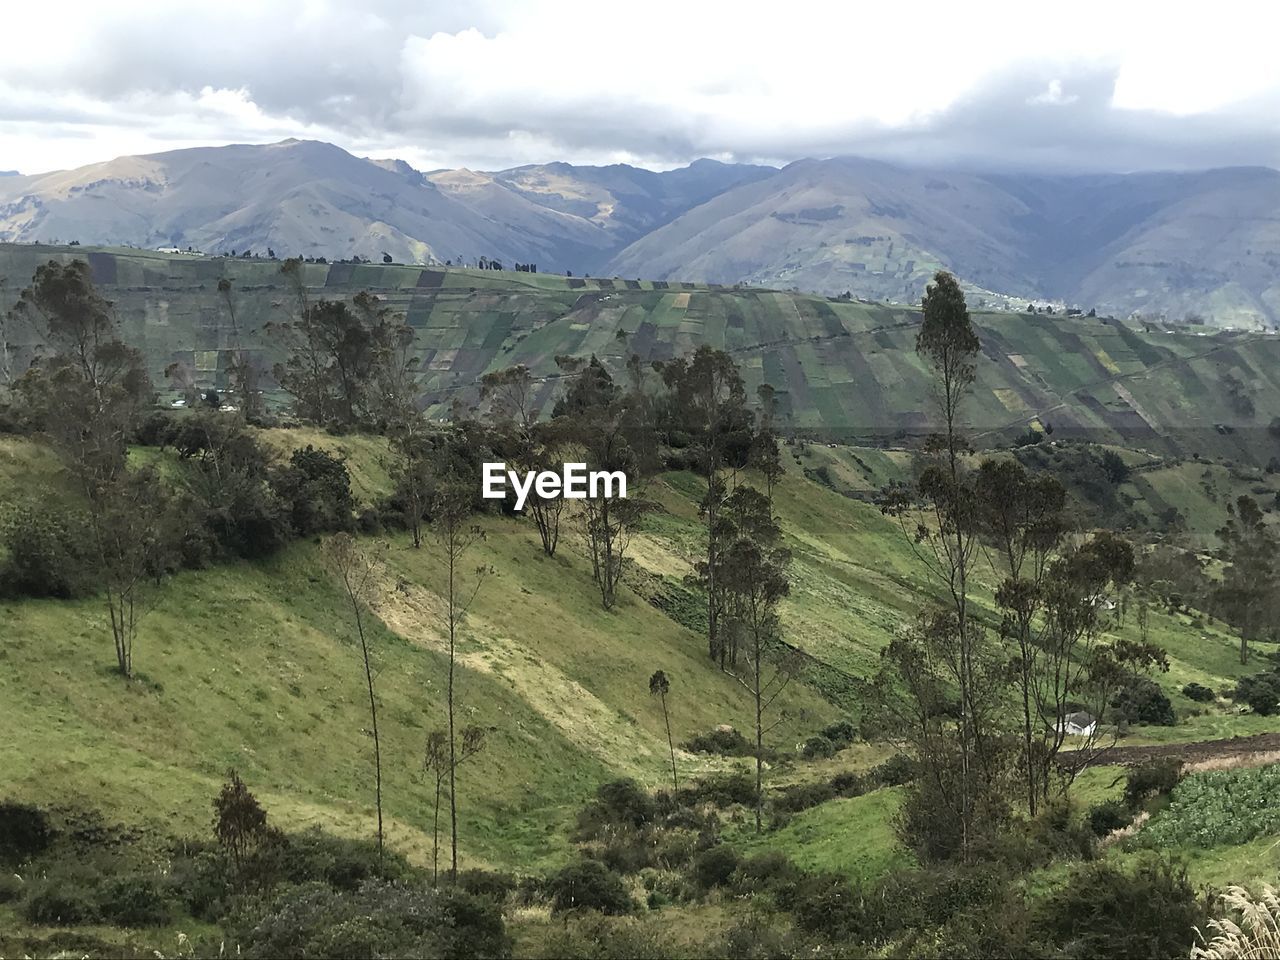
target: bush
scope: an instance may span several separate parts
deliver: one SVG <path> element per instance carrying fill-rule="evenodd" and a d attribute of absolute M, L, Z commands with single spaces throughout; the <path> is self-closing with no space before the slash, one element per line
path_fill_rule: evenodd
<path fill-rule="evenodd" d="M 775 809 L 788 813 L 797 813 L 835 798 L 837 794 L 831 783 L 823 782 L 802 783 L 774 796 L 773 805 Z"/>
<path fill-rule="evenodd" d="M 844 771 L 832 777 L 830 784 L 833 791 L 837 796 L 848 798 L 861 796 L 874 787 L 863 776 L 850 771 Z"/>
<path fill-rule="evenodd" d="M 0 802 L 0 862 L 16 865 L 44 852 L 52 842 L 53 832 L 47 815 L 37 807 L 13 801 Z"/>
<path fill-rule="evenodd" d="M 727 885 L 742 861 L 741 856 L 731 847 L 724 845 L 718 845 L 703 852 L 696 857 L 691 867 L 691 876 L 700 887 L 708 890 L 712 888 Z"/>
<path fill-rule="evenodd" d="M 1162 858 L 1147 856 L 1130 872 L 1108 861 L 1096 861 L 1076 868 L 1063 885 L 1046 896 L 1034 911 L 1039 927 L 1071 956 L 1109 958 L 1186 956 L 1193 942 L 1196 927 L 1204 927 L 1205 913 L 1183 867 Z"/>
<path fill-rule="evenodd" d="M 389 850 L 385 852 L 380 871 L 377 845 L 370 841 L 332 836 L 314 828 L 303 833 L 278 836 L 278 842 L 269 845 L 262 855 L 274 862 L 261 864 L 260 872 L 293 884 L 320 881 L 340 891 L 357 891 L 365 882 L 379 876 L 390 880 L 408 876 L 409 866 L 402 856 Z"/>
<path fill-rule="evenodd" d="M 551 878 L 548 885 L 552 897 L 553 913 L 576 909 L 598 910 L 602 913 L 613 915 L 630 913 L 634 906 L 621 877 L 596 860 L 585 859 L 567 865 Z"/>
<path fill-rule="evenodd" d="M 857 731 L 853 723 L 845 718 L 827 726 L 820 732 L 822 736 L 840 748 L 850 745 L 856 739 Z"/>
<path fill-rule="evenodd" d="M 77 516 L 55 501 L 19 506 L 0 524 L 0 541 L 8 558 L 0 566 L 0 595 L 68 599 L 84 593 L 88 588 L 88 556 L 82 531 L 84 527 Z"/>
<path fill-rule="evenodd" d="M 99 918 L 93 892 L 87 886 L 67 878 L 58 877 L 39 881 L 28 895 L 23 908 L 24 915 L 30 923 L 42 925 L 73 925 L 89 923 Z"/>
<path fill-rule="evenodd" d="M 897 786 L 906 784 L 914 780 L 917 774 L 917 766 L 915 761 L 909 756 L 899 753 L 873 768 L 869 774 L 870 779 L 884 786 Z"/>
<path fill-rule="evenodd" d="M 512 874 L 503 872 L 478 869 L 459 871 L 457 882 L 460 889 L 473 896 L 488 900 L 498 904 L 502 904 L 518 885 L 517 878 Z"/>
<path fill-rule="evenodd" d="M 808 760 L 833 757 L 839 750 L 836 744 L 824 736 L 819 735 L 808 738 L 802 745 L 802 756 Z"/>
<path fill-rule="evenodd" d="M 1152 796 L 1160 796 L 1170 793 L 1178 783 L 1181 776 L 1181 761 L 1174 759 L 1166 759 L 1152 762 L 1130 769 L 1127 774 L 1124 798 L 1126 805 L 1131 809 L 1135 809 Z"/>
<path fill-rule="evenodd" d="M 1123 802 L 1116 800 L 1110 800 L 1093 806 L 1088 813 L 1088 822 L 1091 830 L 1097 837 L 1103 837 L 1115 830 L 1128 826 L 1132 819 L 1132 814 Z"/>
<path fill-rule="evenodd" d="M 1232 696 L 1233 701 L 1247 704 L 1254 713 L 1264 716 L 1270 716 L 1280 711 L 1280 674 L 1273 671 L 1239 679 Z"/>
<path fill-rule="evenodd" d="M 1128 723 L 1139 724 L 1171 726 L 1176 723 L 1176 717 L 1170 700 L 1156 682 L 1143 676 L 1130 681 L 1117 693 L 1111 704 L 1117 715 Z"/>
<path fill-rule="evenodd" d="M 722 727 L 710 732 L 693 736 L 683 745 L 686 750 L 699 753 L 708 753 L 729 756 L 750 756 L 754 753 L 752 746 L 741 733 L 731 727 Z"/>
<path fill-rule="evenodd" d="M 111 879 L 100 889 L 97 900 L 99 917 L 115 925 L 125 927 L 159 926 L 168 922 L 172 914 L 172 905 L 165 890 L 161 888 L 154 877 L 138 874 L 132 874 Z"/>
<path fill-rule="evenodd" d="M 343 460 L 323 450 L 308 445 L 293 452 L 287 465 L 272 478 L 272 488 L 283 503 L 295 534 L 300 537 L 309 537 L 323 532 L 352 530 L 355 504 L 350 487 L 350 476 Z"/>
<path fill-rule="evenodd" d="M 754 777 L 744 771 L 712 776 L 687 787 L 683 787 L 676 795 L 677 801 L 688 806 L 707 801 L 719 807 L 727 807 L 735 804 L 754 805 L 756 797 Z"/>
<path fill-rule="evenodd" d="M 229 922 L 228 939 L 236 941 L 247 957 L 275 957 L 280 956 L 362 958 L 393 956 L 454 957 L 464 960 L 480 956 L 509 957 L 510 945 L 499 910 L 493 903 L 456 890 L 441 893 L 397 882 L 368 881 L 356 892 L 336 891 L 315 883 L 287 888 L 264 908 L 250 914 L 236 916 Z"/>
<path fill-rule="evenodd" d="M 596 802 L 601 811 L 610 822 L 628 824 L 635 827 L 641 826 L 651 821 L 655 813 L 655 804 L 651 795 L 633 779 L 625 778 L 604 783 L 597 789 Z"/>
<path fill-rule="evenodd" d="M 800 877 L 800 870 L 780 851 L 769 851 L 743 859 L 739 862 L 732 880 L 735 887 L 751 892 L 772 888 L 784 883 L 793 882 Z"/>
<path fill-rule="evenodd" d="M 1214 701 L 1216 697 L 1213 691 L 1209 688 L 1198 683 L 1192 682 L 1185 685 L 1182 689 L 1183 695 L 1196 702 L 1203 703 L 1209 703 Z"/>

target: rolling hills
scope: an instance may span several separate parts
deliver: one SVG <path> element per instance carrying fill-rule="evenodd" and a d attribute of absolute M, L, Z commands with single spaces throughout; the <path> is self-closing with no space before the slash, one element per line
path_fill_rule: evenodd
<path fill-rule="evenodd" d="M 1031 300 L 1180 323 L 1204 319 L 1220 326 L 1273 327 L 1280 317 L 1280 172 L 1267 168 L 1226 168 L 1201 172 L 1060 176 L 909 168 L 849 157 L 797 161 L 781 169 L 700 159 L 685 167 L 657 173 L 621 164 L 597 167 L 550 163 L 489 172 L 462 169 L 421 172 L 400 160 L 358 158 L 328 143 L 289 140 L 274 144 L 201 148 L 119 158 L 74 170 L 0 178 L 0 240 L 192 248 L 212 253 L 276 250 L 281 256 L 390 258 L 403 263 L 476 263 L 480 257 L 539 265 L 541 271 L 725 284 L 741 283 L 913 303 L 934 270 L 945 266 L 990 306 L 1020 306 Z"/>
<path fill-rule="evenodd" d="M 729 350 L 743 369 L 750 397 L 762 382 L 776 387 L 786 427 L 826 441 L 898 442 L 929 432 L 932 414 L 923 368 L 913 349 L 917 313 L 905 307 L 849 302 L 781 291 L 680 283 L 557 277 L 545 274 L 341 263 L 315 263 L 302 266 L 308 297 L 348 297 L 365 288 L 377 293 L 413 327 L 424 374 L 424 405 L 431 416 L 443 414 L 454 400 L 473 403 L 481 374 L 522 362 L 539 378 L 537 402 L 546 407 L 558 387 L 557 354 L 597 354 L 620 365 L 634 352 L 646 360 L 665 359 L 704 343 Z M 982 445 L 1040 429 L 1179 456 L 1227 457 L 1263 465 L 1280 450 L 1268 427 L 1280 411 L 1280 336 L 1132 324 L 1100 318 L 979 312 L 976 316 L 984 346 L 967 424 Z M 225 386 L 232 350 L 242 345 L 267 372 L 280 355 L 262 328 L 289 315 L 297 303 L 278 262 L 261 259 L 192 257 L 84 247 L 68 248 L 0 244 L 0 277 L 9 278 L 2 296 L 11 301 L 39 264 L 50 257 L 86 257 L 131 341 L 145 345 L 158 385 L 166 368 L 176 363 L 201 387 Z M 16 327 L 7 335 L 12 370 L 24 369 L 34 345 L 29 332 Z M 241 336 L 239 345 L 217 284 L 229 278 Z"/>

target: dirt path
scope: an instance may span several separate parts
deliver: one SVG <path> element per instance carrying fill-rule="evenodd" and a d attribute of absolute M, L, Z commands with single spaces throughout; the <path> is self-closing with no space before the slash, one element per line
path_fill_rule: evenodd
<path fill-rule="evenodd" d="M 1156 759 L 1175 758 L 1192 765 L 1209 762 L 1242 761 L 1241 765 L 1248 765 L 1248 761 L 1263 761 L 1262 754 L 1274 754 L 1280 760 L 1280 733 L 1273 732 L 1240 737 L 1176 744 L 1113 746 L 1101 752 L 1093 765 L 1111 765 L 1134 766 Z"/>

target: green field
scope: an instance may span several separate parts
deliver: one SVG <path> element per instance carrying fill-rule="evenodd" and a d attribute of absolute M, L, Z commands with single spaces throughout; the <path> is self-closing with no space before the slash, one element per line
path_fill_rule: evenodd
<path fill-rule="evenodd" d="M 668 359 L 705 342 L 731 352 L 742 367 L 750 397 L 761 382 L 775 386 L 786 426 L 827 441 L 884 440 L 926 432 L 932 416 L 923 368 L 913 349 L 916 313 L 910 309 L 759 289 L 442 268 L 333 263 L 303 266 L 308 298 L 346 298 L 365 288 L 380 295 L 415 328 L 429 415 L 443 414 L 453 400 L 475 401 L 477 378 L 487 371 L 523 362 L 542 380 L 537 402 L 548 405 L 557 390 L 556 355 L 593 353 L 619 363 L 634 352 L 646 359 Z M 1060 437 L 1081 436 L 1164 454 L 1219 456 L 1265 464 L 1276 446 L 1264 429 L 1280 411 L 1280 337 L 1257 334 L 1148 333 L 1119 321 L 983 312 L 975 316 L 984 347 L 978 366 L 979 382 L 967 416 L 981 443 L 1049 426 Z M 7 277 L 4 295 L 12 299 L 41 262 L 51 257 L 88 259 L 100 288 L 113 301 L 129 340 L 146 346 L 158 383 L 167 365 L 177 362 L 201 386 L 225 386 L 230 352 L 239 342 L 266 371 L 279 356 L 262 327 L 288 318 L 297 301 L 275 261 L 171 256 L 132 250 L 0 244 L 0 277 Z M 1222 383 L 1229 374 L 1243 383 L 1253 409 L 1234 407 Z M 234 335 L 216 281 L 231 279 L 239 336 Z"/>

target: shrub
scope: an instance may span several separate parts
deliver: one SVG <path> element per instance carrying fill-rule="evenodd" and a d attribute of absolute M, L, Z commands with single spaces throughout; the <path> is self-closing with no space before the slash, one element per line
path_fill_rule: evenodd
<path fill-rule="evenodd" d="M 1065 883 L 1040 901 L 1035 912 L 1039 927 L 1071 956 L 1107 958 L 1187 956 L 1197 927 L 1205 925 L 1204 909 L 1182 866 L 1150 855 L 1140 860 L 1132 872 L 1105 860 L 1088 863 L 1073 870 Z"/>
<path fill-rule="evenodd" d="M 272 478 L 272 488 L 284 504 L 296 536 L 307 537 L 323 532 L 348 530 L 352 529 L 355 504 L 350 487 L 350 476 L 343 460 L 323 450 L 308 445 L 293 452 L 287 465 Z"/>
<path fill-rule="evenodd" d="M 1139 677 L 1128 682 L 1116 695 L 1111 704 L 1117 715 L 1128 723 L 1154 725 L 1171 726 L 1176 723 L 1176 717 L 1170 700 L 1157 683 L 1149 678 Z"/>
<path fill-rule="evenodd" d="M 336 891 L 316 883 L 288 887 L 264 907 L 230 919 L 228 934 L 248 957 L 300 956 L 305 957 L 359 957 L 408 956 L 472 958 L 479 956 L 509 957 L 510 947 L 499 910 L 490 902 L 457 890 L 442 893 L 401 883 L 374 880 L 363 883 L 358 891 Z"/>
<path fill-rule="evenodd" d="M 1215 694 L 1211 689 L 1198 683 L 1192 682 L 1185 685 L 1182 689 L 1183 695 L 1196 702 L 1205 703 L 1213 702 L 1216 698 Z"/>
<path fill-rule="evenodd" d="M 29 892 L 23 908 L 24 915 L 30 923 L 43 925 L 74 925 L 92 922 L 98 918 L 97 908 L 92 891 L 85 885 L 67 878 L 45 878 L 34 885 L 34 889 Z"/>
<path fill-rule="evenodd" d="M 0 524 L 0 541 L 8 558 L 0 566 L 0 595 L 68 599 L 85 592 L 88 585 L 88 560 L 84 536 L 77 532 L 84 526 L 77 517 L 54 501 L 19 506 Z"/>
<path fill-rule="evenodd" d="M 1130 769 L 1127 774 L 1124 799 L 1130 809 L 1135 809 L 1152 796 L 1160 796 L 1170 793 L 1178 783 L 1181 776 L 1181 761 L 1174 759 L 1165 759 L 1152 762 Z"/>
<path fill-rule="evenodd" d="M 602 913 L 613 915 L 630 913 L 634 906 L 621 877 L 596 860 L 585 859 L 567 865 L 551 878 L 548 886 L 552 897 L 553 913 L 576 909 L 598 910 Z"/>
<path fill-rule="evenodd" d="M 458 875 L 457 881 L 459 888 L 471 895 L 501 904 L 515 890 L 518 884 L 517 878 L 512 874 L 503 872 L 478 869 L 462 870 Z"/>
<path fill-rule="evenodd" d="M 842 719 L 834 722 L 823 729 L 820 734 L 839 748 L 847 746 L 853 742 L 857 735 L 857 730 L 852 722 L 846 719 Z"/>
<path fill-rule="evenodd" d="M 691 876 L 700 887 L 707 889 L 727 885 L 742 861 L 741 856 L 731 847 L 724 845 L 718 845 L 703 852 L 696 857 L 691 868 Z"/>
<path fill-rule="evenodd" d="M 625 778 L 604 783 L 597 789 L 596 803 L 610 822 L 627 824 L 638 827 L 651 821 L 655 813 L 655 804 L 651 795 L 633 779 Z"/>
<path fill-rule="evenodd" d="M 869 774 L 870 779 L 884 786 L 894 786 L 903 785 L 914 780 L 917 774 L 917 766 L 915 761 L 909 756 L 899 753 L 873 768 Z"/>
<path fill-rule="evenodd" d="M 787 882 L 794 882 L 800 875 L 800 871 L 787 856 L 778 851 L 769 851 L 743 859 L 739 862 L 732 880 L 735 887 L 749 891 L 755 891 L 771 888 Z"/>
<path fill-rule="evenodd" d="M 834 940 L 852 940 L 859 932 L 859 913 L 857 899 L 848 881 L 843 877 L 827 874 L 803 876 L 797 882 L 782 885 L 775 895 L 780 907 L 792 911 L 797 925 L 803 930 Z"/>
<path fill-rule="evenodd" d="M 1280 674 L 1272 671 L 1238 679 L 1232 698 L 1236 703 L 1246 703 L 1255 714 L 1268 716 L 1280 711 Z"/>
<path fill-rule="evenodd" d="M 849 771 L 844 771 L 833 776 L 830 782 L 831 787 L 835 794 L 841 797 L 849 798 L 863 795 L 872 787 L 862 775 Z"/>
<path fill-rule="evenodd" d="M 1106 836 L 1113 831 L 1127 826 L 1132 821 L 1132 814 L 1123 802 L 1116 800 L 1108 800 L 1094 806 L 1088 811 L 1088 821 L 1091 831 L 1098 837 Z"/>
<path fill-rule="evenodd" d="M 773 802 L 775 809 L 789 813 L 795 813 L 808 809 L 835 798 L 837 794 L 831 783 L 826 783 L 820 782 L 805 783 L 792 787 L 775 796 Z"/>
<path fill-rule="evenodd" d="M 750 756 L 753 752 L 752 746 L 741 733 L 731 727 L 722 727 L 710 732 L 693 736 L 684 744 L 684 748 L 692 752 L 717 754 L 727 756 Z"/>
<path fill-rule="evenodd" d="M 332 836 L 314 828 L 303 833 L 278 836 L 277 842 L 269 845 L 263 856 L 271 858 L 273 862 L 263 865 L 262 870 L 294 885 L 319 880 L 340 891 L 356 891 L 367 881 L 379 876 L 390 879 L 405 877 L 409 872 L 408 864 L 401 855 L 389 850 L 385 852 L 380 872 L 377 845 L 370 841 Z"/>
<path fill-rule="evenodd" d="M 161 888 L 154 877 L 140 874 L 132 874 L 111 879 L 100 889 L 97 900 L 99 917 L 117 926 L 128 927 L 160 926 L 168 922 L 172 914 L 172 905 L 165 890 Z"/>
<path fill-rule="evenodd" d="M 725 807 L 737 804 L 750 805 L 755 803 L 755 782 L 753 777 L 743 771 L 712 776 L 687 787 L 682 787 L 675 797 L 683 804 L 690 805 L 702 802 L 708 802 L 720 807 Z"/>
<path fill-rule="evenodd" d="M 37 807 L 13 801 L 0 802 L 0 863 L 18 864 L 44 852 L 52 842 L 53 832 L 47 815 Z"/>
<path fill-rule="evenodd" d="M 808 760 L 833 757 L 838 751 L 837 745 L 825 736 L 818 735 L 809 738 L 803 742 L 801 753 L 803 757 Z"/>

